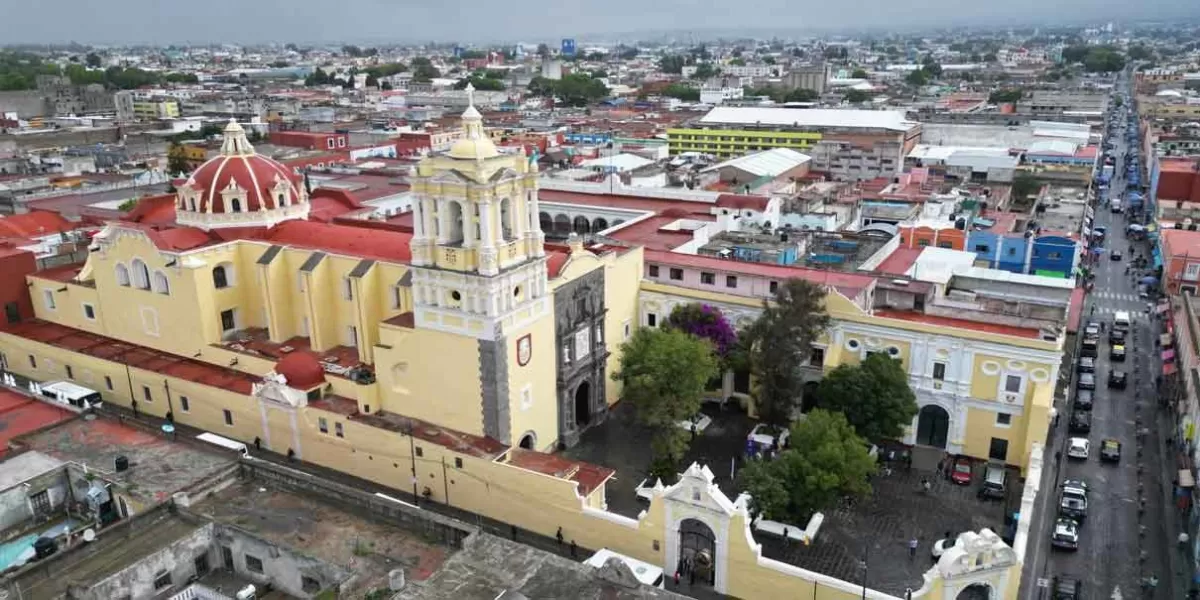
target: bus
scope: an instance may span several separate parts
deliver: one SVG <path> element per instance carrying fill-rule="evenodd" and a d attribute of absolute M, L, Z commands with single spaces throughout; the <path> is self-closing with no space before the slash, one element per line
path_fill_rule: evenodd
<path fill-rule="evenodd" d="M 637 559 L 617 553 L 608 549 L 600 549 L 583 563 L 596 568 L 603 567 L 611 557 L 620 559 L 632 572 L 638 581 L 642 584 L 661 589 L 665 589 L 664 569 Z"/>
<path fill-rule="evenodd" d="M 57 381 L 40 385 L 41 394 L 49 399 L 83 409 L 98 405 L 102 402 L 101 393 L 66 381 Z"/>

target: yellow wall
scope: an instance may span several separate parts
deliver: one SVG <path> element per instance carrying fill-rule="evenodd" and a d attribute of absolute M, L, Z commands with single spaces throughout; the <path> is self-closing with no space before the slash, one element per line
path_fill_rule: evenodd
<path fill-rule="evenodd" d="M 520 330 L 513 330 L 505 340 L 507 360 L 511 443 L 516 446 L 527 431 L 534 432 L 538 450 L 552 450 L 556 447 L 558 428 L 557 376 L 557 351 L 555 321 L 552 313 Z M 518 361 L 518 342 L 526 335 L 530 335 L 532 352 L 528 364 L 522 367 Z M 524 395 L 528 387 L 533 402 L 526 403 Z"/>
<path fill-rule="evenodd" d="M 382 392 L 383 410 L 439 424 L 463 432 L 482 435 L 483 427 L 481 406 L 482 398 L 478 342 L 472 338 L 428 330 L 403 328 L 384 325 L 381 329 L 381 344 L 376 353 L 376 375 Z"/>

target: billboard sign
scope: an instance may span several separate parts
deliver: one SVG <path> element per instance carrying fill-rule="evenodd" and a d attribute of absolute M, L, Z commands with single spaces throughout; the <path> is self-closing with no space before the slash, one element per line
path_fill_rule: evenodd
<path fill-rule="evenodd" d="M 570 38 L 564 38 L 561 43 L 561 53 L 563 57 L 574 57 L 576 53 L 576 44 L 574 39 Z"/>

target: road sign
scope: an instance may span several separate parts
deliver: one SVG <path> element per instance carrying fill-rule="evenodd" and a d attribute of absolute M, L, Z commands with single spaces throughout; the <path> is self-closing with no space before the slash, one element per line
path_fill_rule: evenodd
<path fill-rule="evenodd" d="M 1037 587 L 1044 588 L 1048 588 L 1050 585 L 1050 580 L 1047 578 L 1038 578 L 1036 583 Z"/>

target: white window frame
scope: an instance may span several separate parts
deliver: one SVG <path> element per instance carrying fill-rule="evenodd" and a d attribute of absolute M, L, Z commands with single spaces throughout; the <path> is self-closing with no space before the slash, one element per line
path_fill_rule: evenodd
<path fill-rule="evenodd" d="M 144 333 L 150 336 L 156 337 L 160 337 L 159 320 L 157 310 L 152 307 L 148 307 L 142 306 L 140 312 Z"/>
<path fill-rule="evenodd" d="M 239 329 L 239 318 L 238 309 L 235 307 L 220 312 L 218 316 L 221 326 L 222 333 L 226 333 L 231 331 L 235 331 Z M 226 329 L 224 325 L 223 313 L 230 312 L 232 319 L 232 328 Z"/>
<path fill-rule="evenodd" d="M 930 370 L 930 377 L 935 381 L 943 382 L 948 381 L 950 366 L 948 362 L 943 360 L 936 360 L 932 362 Z M 943 370 L 941 379 L 937 377 L 937 365 L 942 365 Z"/>
<path fill-rule="evenodd" d="M 57 309 L 56 302 L 54 298 L 54 290 L 47 288 L 42 288 L 44 304 L 47 310 L 56 311 Z"/>
<path fill-rule="evenodd" d="M 130 287 L 131 285 L 130 268 L 123 263 L 117 263 L 114 268 L 115 278 L 118 285 L 125 287 Z"/>
<path fill-rule="evenodd" d="M 357 327 L 353 325 L 349 325 L 346 330 L 347 334 L 347 345 L 351 347 L 357 348 L 359 343 L 359 337 Z"/>
<path fill-rule="evenodd" d="M 93 321 L 97 320 L 96 315 L 95 307 L 92 303 L 81 303 L 83 315 L 86 320 Z M 88 315 L 90 308 L 91 316 Z"/>
<path fill-rule="evenodd" d="M 627 340 L 631 337 L 632 333 L 632 324 L 631 320 L 627 319 L 623 323 L 623 340 Z"/>
<path fill-rule="evenodd" d="M 151 275 L 151 287 L 154 292 L 165 295 L 170 295 L 170 283 L 166 274 L 160 270 L 156 270 Z"/>
<path fill-rule="evenodd" d="M 1007 429 L 1011 428 L 1013 420 L 1013 413 L 1005 411 L 997 411 L 994 423 L 994 427 Z M 1001 415 L 1007 415 L 1009 419 L 1009 423 L 1001 423 L 1000 419 Z"/>
<path fill-rule="evenodd" d="M 1021 374 L 1006 372 L 1002 371 L 1000 375 L 999 388 L 1000 395 L 1011 394 L 1016 394 L 1022 401 L 1024 400 L 1027 386 L 1027 378 Z M 1020 383 L 1017 391 L 1009 391 L 1007 384 L 1010 377 L 1015 377 L 1019 379 Z"/>
<path fill-rule="evenodd" d="M 342 295 L 344 300 L 352 301 L 354 297 L 353 290 L 353 280 L 349 277 L 343 277 L 343 291 Z"/>

